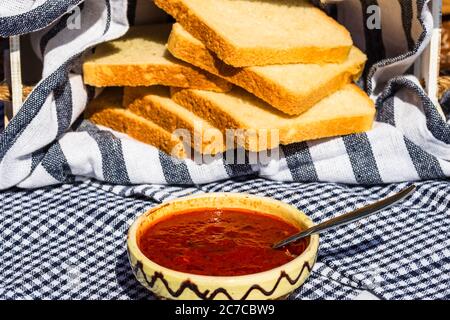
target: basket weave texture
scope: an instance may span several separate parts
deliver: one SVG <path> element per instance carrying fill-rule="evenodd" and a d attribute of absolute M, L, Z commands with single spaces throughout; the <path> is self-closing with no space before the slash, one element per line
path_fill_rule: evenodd
<path fill-rule="evenodd" d="M 442 11 L 443 15 L 447 15 L 450 14 L 450 0 L 443 0 L 443 6 Z"/>

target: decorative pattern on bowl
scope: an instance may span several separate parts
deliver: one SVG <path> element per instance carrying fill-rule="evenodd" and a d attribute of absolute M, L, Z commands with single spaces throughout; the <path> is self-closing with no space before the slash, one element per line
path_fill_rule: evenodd
<path fill-rule="evenodd" d="M 166 268 L 155 263 L 143 255 L 137 244 L 137 240 L 148 225 L 164 216 L 190 209 L 213 208 L 233 208 L 246 209 L 270 214 L 281 218 L 299 227 L 306 228 L 313 226 L 312 221 L 303 213 L 294 207 L 274 199 L 244 194 L 224 193 L 213 193 L 180 198 L 163 204 L 153 208 L 138 218 L 129 229 L 128 238 L 128 256 L 135 276 L 140 283 L 158 297 L 168 299 L 192 300 L 190 299 L 245 300 L 278 299 L 287 296 L 302 285 L 308 277 L 317 257 L 319 242 L 319 235 L 314 235 L 310 237 L 309 245 L 304 252 L 293 260 L 279 267 L 260 273 L 233 277 L 196 275 L 180 272 Z"/>

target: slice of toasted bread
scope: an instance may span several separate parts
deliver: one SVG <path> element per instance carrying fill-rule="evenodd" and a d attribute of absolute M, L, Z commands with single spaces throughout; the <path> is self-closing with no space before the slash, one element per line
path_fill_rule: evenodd
<path fill-rule="evenodd" d="M 216 0 L 212 1 L 198 0 L 155 0 L 156 4 L 171 15 L 193 35 L 200 40 L 222 60 L 228 64 L 237 67 L 264 65 L 296 63 L 318 63 L 341 62 L 345 60 L 353 44 L 350 34 L 345 28 L 323 12 L 305 0 L 266 0 L 262 1 L 248 0 Z"/>
<path fill-rule="evenodd" d="M 173 27 L 168 43 L 168 49 L 176 57 L 221 77 L 249 91 L 279 110 L 292 115 L 299 114 L 305 111 L 327 96 L 335 92 L 345 85 L 360 77 L 367 59 L 365 55 L 357 48 L 353 47 L 347 59 L 341 63 L 319 65 L 315 64 L 296 64 L 235 68 L 224 63 L 200 41 L 187 32 L 180 24 L 176 23 Z"/>
<path fill-rule="evenodd" d="M 246 132 L 239 132 L 239 144 L 251 151 L 260 151 L 277 147 L 279 143 L 284 145 L 303 141 L 362 132 L 370 129 L 373 123 L 375 112 L 374 104 L 362 90 L 355 85 L 350 84 L 321 101 L 306 112 L 298 116 L 288 116 L 270 106 L 242 89 L 235 87 L 230 93 L 216 93 L 199 90 L 179 89 L 172 89 L 172 100 L 185 107 L 211 123 L 223 131 L 227 129 L 242 129 Z"/>
<path fill-rule="evenodd" d="M 213 126 L 207 121 L 199 117 L 192 112 L 174 102 L 170 97 L 170 91 L 168 87 L 156 86 L 150 87 L 125 87 L 123 103 L 124 107 L 136 114 L 157 124 L 169 132 L 177 134 L 189 140 L 194 149 L 203 154 L 210 154 L 214 155 L 226 151 L 225 143 L 222 132 Z"/>
<path fill-rule="evenodd" d="M 85 117 L 94 123 L 108 127 L 116 131 L 127 134 L 133 138 L 140 141 L 154 146 L 167 153 L 179 158 L 186 158 L 187 154 L 182 141 L 171 133 L 151 121 L 139 116 L 128 110 L 122 108 L 122 90 L 117 88 L 107 88 L 100 96 L 95 99 L 88 105 Z"/>
<path fill-rule="evenodd" d="M 117 40 L 101 44 L 96 49 L 95 53 L 86 60 L 83 65 L 84 83 L 97 87 L 120 86 L 140 86 L 163 85 L 210 90 L 221 92 L 229 91 L 232 87 L 227 81 L 188 64 L 173 57 L 167 50 L 165 45 L 171 30 L 171 24 L 161 24 L 157 25 L 132 27 L 125 36 Z"/>

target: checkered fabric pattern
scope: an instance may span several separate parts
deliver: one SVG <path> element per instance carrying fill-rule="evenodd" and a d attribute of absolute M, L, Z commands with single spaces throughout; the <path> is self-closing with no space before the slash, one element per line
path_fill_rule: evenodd
<path fill-rule="evenodd" d="M 163 201 L 189 194 L 208 192 L 244 192 L 272 197 L 294 205 L 310 216 L 316 223 L 364 205 L 404 188 L 407 184 L 366 187 L 316 183 L 285 183 L 256 178 L 248 180 L 233 180 L 189 188 L 148 185 L 125 187 L 109 185 L 90 180 L 71 185 L 27 191 L 13 189 L 0 193 L 0 299 L 152 299 L 151 295 L 134 279 L 126 255 L 126 233 L 128 227 L 136 216 Z M 310 278 L 298 291 L 291 295 L 290 299 L 353 299 L 365 291 L 380 299 L 450 299 L 450 183 L 445 181 L 418 182 L 415 194 L 397 206 L 362 221 L 328 232 L 322 236 L 318 261 Z"/>

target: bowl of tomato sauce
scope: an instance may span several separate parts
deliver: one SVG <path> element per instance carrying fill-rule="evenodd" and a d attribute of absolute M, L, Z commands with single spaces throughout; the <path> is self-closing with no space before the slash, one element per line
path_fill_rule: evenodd
<path fill-rule="evenodd" d="M 243 300 L 283 299 L 302 285 L 308 277 L 316 260 L 319 243 L 319 235 L 314 235 L 281 249 L 272 249 L 273 244 L 313 225 L 312 221 L 302 212 L 290 205 L 270 198 L 245 194 L 225 193 L 212 193 L 180 198 L 157 206 L 137 218 L 129 229 L 127 243 L 129 260 L 134 274 L 139 282 L 157 297 L 165 299 L 190 300 L 194 299 Z"/>

